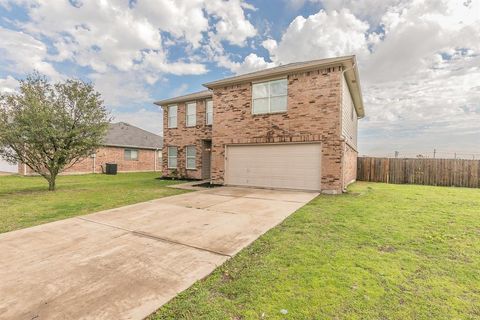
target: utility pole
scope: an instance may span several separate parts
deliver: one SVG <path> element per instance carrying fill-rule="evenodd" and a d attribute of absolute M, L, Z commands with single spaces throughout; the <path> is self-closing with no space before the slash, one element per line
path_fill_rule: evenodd
<path fill-rule="evenodd" d="M 433 157 L 435 160 L 436 156 L 436 149 L 434 149 L 433 153 Z"/>
<path fill-rule="evenodd" d="M 395 151 L 395 158 L 398 158 L 399 152 L 397 151 Z"/>

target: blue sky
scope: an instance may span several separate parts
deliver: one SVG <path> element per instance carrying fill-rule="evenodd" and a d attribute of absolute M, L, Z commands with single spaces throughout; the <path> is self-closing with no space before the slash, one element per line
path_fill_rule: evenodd
<path fill-rule="evenodd" d="M 20 79 L 33 70 L 38 70 L 54 81 L 75 77 L 94 82 L 117 121 L 125 121 L 157 133 L 162 131 L 161 111 L 151 103 L 156 100 L 203 89 L 201 84 L 215 79 L 297 61 L 351 54 L 357 54 L 367 117 L 360 121 L 360 154 L 391 155 L 397 150 L 402 155 L 431 154 L 434 148 L 446 156 L 455 153 L 476 154 L 480 158 L 480 34 L 480 1 L 432 0 L 277 0 L 273 1 L 213 0 L 103 0 L 93 1 L 81 0 L 59 1 L 0 0 L 0 91 L 14 92 Z"/>

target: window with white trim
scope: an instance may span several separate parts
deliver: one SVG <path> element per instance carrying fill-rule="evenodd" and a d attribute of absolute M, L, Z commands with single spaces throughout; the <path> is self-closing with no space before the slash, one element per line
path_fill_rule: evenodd
<path fill-rule="evenodd" d="M 177 126 L 177 115 L 178 109 L 177 105 L 172 105 L 168 107 L 168 128 L 176 128 Z"/>
<path fill-rule="evenodd" d="M 281 79 L 258 83 L 252 84 L 252 114 L 261 114 L 281 112 L 285 112 L 287 109 L 287 79 Z"/>
<path fill-rule="evenodd" d="M 134 161 L 138 160 L 138 150 L 134 149 L 124 149 L 124 160 L 130 161 L 128 160 L 134 160 Z"/>
<path fill-rule="evenodd" d="M 171 169 L 176 169 L 177 167 L 177 160 L 178 148 L 176 147 L 169 146 L 168 149 L 168 168 Z"/>
<path fill-rule="evenodd" d="M 186 169 L 196 169 L 196 150 L 195 146 L 187 146 L 186 149 Z"/>
<path fill-rule="evenodd" d="M 212 125 L 213 123 L 213 102 L 210 98 L 209 100 L 206 100 L 206 125 Z"/>
<path fill-rule="evenodd" d="M 196 124 L 196 102 L 186 103 L 186 126 L 188 127 L 195 126 Z"/>

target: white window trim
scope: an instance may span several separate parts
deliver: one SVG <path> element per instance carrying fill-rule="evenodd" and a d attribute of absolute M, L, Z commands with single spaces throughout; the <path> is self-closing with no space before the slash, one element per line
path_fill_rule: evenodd
<path fill-rule="evenodd" d="M 177 169 L 178 167 L 178 147 L 174 146 L 168 146 L 167 149 L 167 165 L 168 169 Z M 171 149 L 169 148 L 175 148 L 177 152 L 176 155 L 177 156 L 170 156 L 169 150 Z M 173 167 L 172 165 L 171 167 L 170 160 L 171 158 L 175 158 L 177 163 L 177 166 Z"/>
<path fill-rule="evenodd" d="M 196 114 L 197 116 L 197 102 L 195 101 L 185 102 L 185 126 L 188 127 L 195 127 L 197 123 Z M 189 116 L 194 116 L 195 118 L 195 122 L 193 125 L 189 125 L 188 122 L 188 116 L 189 118 L 188 109 L 188 105 L 194 104 L 195 106 L 195 113 Z"/>
<path fill-rule="evenodd" d="M 264 81 L 258 81 L 252 82 L 252 89 L 251 110 L 253 115 L 263 115 L 267 114 L 286 113 L 288 110 L 288 78 L 284 77 L 283 78 L 279 78 L 271 79 Z M 280 80 L 286 80 L 287 82 L 287 91 L 285 95 L 272 96 L 275 97 L 281 97 L 285 96 L 287 100 L 287 105 L 285 110 L 279 111 L 271 111 L 271 104 L 270 102 L 272 97 L 270 94 L 270 83 L 268 87 L 269 88 L 268 101 L 268 111 L 266 112 L 254 112 L 254 105 L 253 86 L 256 84 L 262 84 L 274 82 Z"/>
<path fill-rule="evenodd" d="M 206 100 L 205 101 L 205 111 L 206 109 L 205 116 L 205 124 L 208 126 L 212 126 L 213 124 L 213 101 L 212 99 L 208 99 Z M 210 123 L 208 123 L 208 113 L 209 115 L 208 108 L 208 102 L 212 102 L 212 107 L 211 116 L 212 122 Z"/>
<path fill-rule="evenodd" d="M 124 151 L 124 160 L 127 161 L 138 161 L 139 155 L 139 151 L 138 149 L 130 148 L 125 148 Z M 134 151 L 136 152 L 136 158 L 133 159 L 131 156 L 131 152 Z M 129 157 L 127 160 L 126 156 L 126 152 L 129 151 Z"/>
<path fill-rule="evenodd" d="M 178 126 L 178 105 L 169 105 L 167 109 L 167 127 L 170 128 L 177 128 Z M 175 116 L 171 116 L 171 111 L 170 111 L 172 107 L 175 107 L 176 109 Z M 173 118 L 175 118 L 175 126 L 173 126 L 172 127 L 170 119 Z"/>
<path fill-rule="evenodd" d="M 196 147 L 193 145 L 188 145 L 190 146 L 186 146 L 185 150 L 185 154 L 186 160 L 185 166 L 187 170 L 196 170 Z M 195 156 L 188 156 L 188 148 L 193 148 L 195 151 Z M 193 158 L 194 160 L 194 167 L 188 167 L 188 160 Z"/>

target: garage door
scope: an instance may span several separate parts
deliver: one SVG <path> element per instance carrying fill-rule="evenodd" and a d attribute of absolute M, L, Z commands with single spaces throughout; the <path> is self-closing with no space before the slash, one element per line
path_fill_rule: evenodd
<path fill-rule="evenodd" d="M 284 188 L 314 190 L 320 190 L 321 178 L 321 144 L 258 144 L 256 145 L 249 145 L 227 146 L 226 155 L 226 167 L 225 182 L 230 185 L 251 186 L 274 188 Z"/>

